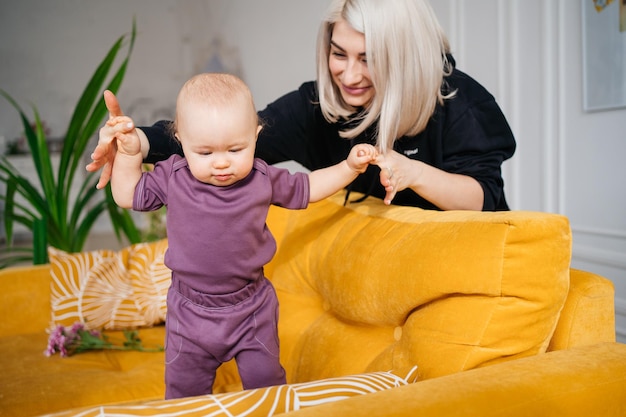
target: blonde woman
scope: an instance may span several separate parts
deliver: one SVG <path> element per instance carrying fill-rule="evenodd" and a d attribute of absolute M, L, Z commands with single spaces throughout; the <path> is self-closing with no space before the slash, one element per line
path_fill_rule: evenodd
<path fill-rule="evenodd" d="M 355 143 L 375 144 L 381 153 L 376 166 L 371 166 L 348 187 L 348 195 L 350 190 L 383 199 L 387 204 L 409 205 L 429 209 L 508 210 L 501 171 L 502 162 L 514 154 L 516 143 L 506 119 L 492 95 L 474 79 L 457 69 L 446 38 L 427 0 L 332 0 L 320 27 L 317 45 L 317 82 L 305 82 L 296 90 L 281 97 L 259 112 L 266 128 L 259 134 L 256 155 L 270 164 L 293 159 L 312 171 L 344 160 Z M 183 151 L 170 138 L 167 120 L 139 129 L 145 162 L 153 162 Z M 107 183 L 110 173 L 110 163 L 115 155 L 110 144 L 115 131 L 105 126 L 88 170 L 95 171 L 103 167 L 99 188 Z M 111 95 L 106 104 L 113 116 L 122 114 L 118 101 Z"/>

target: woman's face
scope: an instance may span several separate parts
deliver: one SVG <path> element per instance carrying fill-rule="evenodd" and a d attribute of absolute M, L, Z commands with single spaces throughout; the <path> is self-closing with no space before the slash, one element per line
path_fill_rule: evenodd
<path fill-rule="evenodd" d="M 371 101 L 375 93 L 370 77 L 365 50 L 365 36 L 351 27 L 346 21 L 342 19 L 335 23 L 331 36 L 331 41 L 329 59 L 329 68 L 333 81 L 340 91 L 343 99 L 346 103 L 354 107 L 364 107 Z"/>

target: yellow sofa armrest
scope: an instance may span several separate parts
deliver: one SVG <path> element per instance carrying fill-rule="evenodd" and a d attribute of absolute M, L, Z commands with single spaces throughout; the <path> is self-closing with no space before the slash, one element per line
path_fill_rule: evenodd
<path fill-rule="evenodd" d="M 616 340 L 615 332 L 614 287 L 611 281 L 594 273 L 578 270 L 570 269 L 570 286 L 565 304 L 561 312 L 559 320 L 547 351 L 566 349 L 574 347 L 605 342 L 612 342 Z"/>
<path fill-rule="evenodd" d="M 347 395 L 349 389 L 368 386 L 377 387 L 381 381 L 372 382 L 373 373 L 364 377 L 352 376 L 330 380 L 313 382 L 245 391 L 225 396 L 209 396 L 84 408 L 57 413 L 54 417 L 100 416 L 107 413 L 122 416 L 158 416 L 169 415 L 204 416 L 218 404 L 225 405 L 233 415 L 259 416 L 282 415 L 289 417 L 325 416 L 329 417 L 414 416 L 426 417 L 455 416 L 503 416 L 510 417 L 538 415 L 563 416 L 623 416 L 626 408 L 626 345 L 617 343 L 604 343 L 542 354 L 405 385 L 401 383 L 371 390 L 365 395 Z M 319 401 L 320 396 L 336 396 L 333 401 Z M 291 409 L 295 404 L 299 410 L 283 413 L 287 403 Z M 294 392 L 302 389 L 301 396 Z"/>
<path fill-rule="evenodd" d="M 0 318 L 0 337 L 18 334 L 25 334 L 44 331 L 48 327 L 50 320 L 50 265 L 46 265 L 13 267 L 0 270 Z"/>
<path fill-rule="evenodd" d="M 406 386 L 284 414 L 289 417 L 346 416 L 356 417 L 389 416 L 418 416 L 422 417 L 459 416 L 504 416 L 508 417 L 525 416 L 604 416 L 626 416 L 626 345 L 617 343 L 605 343 L 543 354 L 427 380 Z"/>

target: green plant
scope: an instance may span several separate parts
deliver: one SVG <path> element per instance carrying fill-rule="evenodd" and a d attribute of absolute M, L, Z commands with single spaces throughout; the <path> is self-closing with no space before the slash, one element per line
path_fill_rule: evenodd
<path fill-rule="evenodd" d="M 108 186 L 103 197 L 96 188 L 97 176 L 93 173 L 83 176 L 76 199 L 70 199 L 70 191 L 76 178 L 77 168 L 84 170 L 83 157 L 87 145 L 105 118 L 107 111 L 102 96 L 103 86 L 109 80 L 106 89 L 117 92 L 123 80 L 136 36 L 136 28 L 134 20 L 125 57 L 109 79 L 110 73 L 118 54 L 128 39 L 128 35 L 123 35 L 115 42 L 90 79 L 76 106 L 65 134 L 58 169 L 54 173 L 43 124 L 37 109 L 33 105 L 34 121 L 30 120 L 15 100 L 1 88 L 0 93 L 19 113 L 30 153 L 37 172 L 38 188 L 23 177 L 5 157 L 0 158 L 0 181 L 6 185 L 5 195 L 0 197 L 4 202 L 4 222 L 6 245 L 0 252 L 0 268 L 20 262 L 31 261 L 35 264 L 48 263 L 47 248 L 48 244 L 71 253 L 81 251 L 96 220 L 104 211 L 108 211 L 116 235 L 120 240 L 122 232 L 132 244 L 140 241 L 140 234 L 129 213 L 115 204 Z M 15 223 L 22 224 L 33 233 L 32 247 L 19 247 L 13 244 L 13 229 Z"/>

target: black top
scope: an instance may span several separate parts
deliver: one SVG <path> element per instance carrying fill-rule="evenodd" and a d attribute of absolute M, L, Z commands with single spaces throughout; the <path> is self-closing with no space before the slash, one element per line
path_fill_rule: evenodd
<path fill-rule="evenodd" d="M 416 136 L 405 136 L 395 142 L 394 149 L 412 159 L 419 160 L 448 172 L 471 176 L 480 183 L 484 191 L 484 201 L 483 210 L 509 210 L 502 186 L 501 163 L 513 155 L 516 144 L 511 129 L 493 96 L 475 80 L 455 68 L 453 73 L 445 78 L 447 91 L 457 91 L 453 99 L 445 100 L 443 106 L 438 105 L 425 130 Z M 335 164 L 346 158 L 351 147 L 356 143 L 375 143 L 372 127 L 354 140 L 341 139 L 338 132 L 347 125 L 340 123 L 330 124 L 323 116 L 318 101 L 316 82 L 306 82 L 297 90 L 285 95 L 269 105 L 259 113 L 263 126 L 257 144 L 256 155 L 270 164 L 291 160 L 296 161 L 311 171 Z M 174 153 L 183 154 L 180 145 L 168 135 L 168 121 L 161 121 L 150 127 L 142 127 L 150 142 L 150 152 L 145 162 L 151 163 L 164 159 Z M 350 185 L 349 189 L 383 199 L 386 193 L 379 180 L 380 168 L 370 165 L 368 170 L 362 174 Z M 438 208 L 408 188 L 396 194 L 392 204 L 414 206 L 430 209 Z"/>

